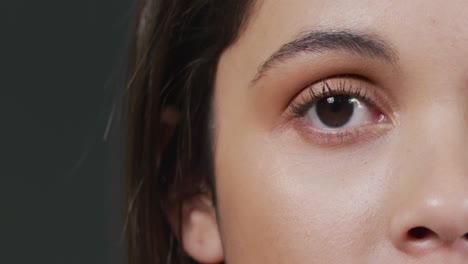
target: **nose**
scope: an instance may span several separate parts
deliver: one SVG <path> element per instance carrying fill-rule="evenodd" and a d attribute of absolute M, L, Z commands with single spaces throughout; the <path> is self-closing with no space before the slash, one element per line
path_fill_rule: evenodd
<path fill-rule="evenodd" d="M 393 242 L 398 249 L 410 255 L 415 255 L 428 254 L 441 248 L 451 249 L 458 251 L 464 255 L 468 254 L 468 199 L 462 200 L 439 198 L 429 198 L 421 199 L 418 203 L 406 206 L 393 221 L 391 229 L 392 237 Z"/>
<path fill-rule="evenodd" d="M 468 176 L 463 171 L 452 166 L 428 166 L 424 169 L 411 172 L 421 175 L 421 177 L 413 177 L 418 180 L 404 182 L 406 186 L 400 194 L 398 207 L 391 221 L 390 231 L 392 241 L 396 248 L 406 253 L 414 256 L 428 254 L 438 250 L 448 250 L 468 256 Z"/>
<path fill-rule="evenodd" d="M 468 128 L 468 124 L 457 119 L 461 110 L 456 110 L 448 106 L 432 113 L 431 118 L 438 117 L 439 122 L 431 123 L 429 118 L 415 124 L 414 131 L 421 131 L 417 136 L 412 134 L 405 142 L 406 155 L 395 156 L 396 164 L 392 169 L 392 177 L 396 183 L 391 194 L 393 201 L 390 220 L 390 236 L 393 244 L 398 250 L 413 256 L 422 256 L 434 253 L 463 255 L 465 260 L 468 256 L 468 153 L 460 140 L 464 139 Z"/>

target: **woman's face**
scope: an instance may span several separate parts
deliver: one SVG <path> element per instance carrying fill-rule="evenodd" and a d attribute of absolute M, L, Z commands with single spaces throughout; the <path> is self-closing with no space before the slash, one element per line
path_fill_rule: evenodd
<path fill-rule="evenodd" d="M 215 169 L 218 204 L 219 225 L 226 261 L 231 264 L 244 263 L 466 263 L 468 259 L 468 152 L 465 146 L 468 139 L 468 2 L 464 0 L 327 1 L 313 0 L 264 0 L 259 2 L 239 40 L 225 51 L 218 66 L 214 102 L 215 124 Z"/>

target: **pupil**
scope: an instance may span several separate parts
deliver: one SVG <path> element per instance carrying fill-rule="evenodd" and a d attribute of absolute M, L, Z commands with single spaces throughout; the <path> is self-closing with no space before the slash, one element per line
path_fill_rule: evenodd
<path fill-rule="evenodd" d="M 327 97 L 318 101 L 316 107 L 316 111 L 319 118 L 324 124 L 330 127 L 337 128 L 345 125 L 351 118 L 354 110 L 354 106 L 350 96 L 344 95 L 340 95 L 334 96 Z"/>

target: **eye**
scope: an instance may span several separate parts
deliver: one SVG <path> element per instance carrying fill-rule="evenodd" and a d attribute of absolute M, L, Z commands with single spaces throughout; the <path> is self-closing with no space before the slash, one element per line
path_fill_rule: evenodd
<path fill-rule="evenodd" d="M 330 96 L 320 99 L 315 103 L 312 106 L 305 115 L 305 118 L 315 127 L 322 129 L 339 129 L 363 125 L 374 122 L 380 122 L 385 117 L 372 107 L 362 100 L 349 95 L 337 95 L 335 96 Z"/>
<path fill-rule="evenodd" d="M 373 139 L 381 135 L 391 127 L 388 116 L 381 110 L 386 109 L 386 113 L 391 113 L 387 97 L 367 80 L 358 77 L 338 76 L 309 86 L 296 96 L 290 104 L 288 117 L 299 122 L 294 122 L 296 128 L 314 143 L 324 145 L 335 145 Z"/>

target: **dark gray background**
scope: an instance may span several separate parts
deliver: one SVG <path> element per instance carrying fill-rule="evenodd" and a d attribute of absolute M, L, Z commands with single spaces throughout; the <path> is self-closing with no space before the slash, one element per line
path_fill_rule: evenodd
<path fill-rule="evenodd" d="M 132 14 L 132 0 L 81 0 L 77 1 L 57 0 L 1 0 L 0 8 L 0 168 L 0 263 L 123 263 L 124 247 L 121 238 L 121 190 L 119 128 L 114 123 L 109 141 L 103 140 L 109 115 L 121 87 L 127 33 Z"/>

